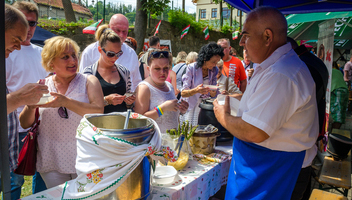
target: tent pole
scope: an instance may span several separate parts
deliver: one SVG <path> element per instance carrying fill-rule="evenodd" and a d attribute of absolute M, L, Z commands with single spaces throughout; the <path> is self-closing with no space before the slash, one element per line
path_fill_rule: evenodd
<path fill-rule="evenodd" d="M 5 59 L 5 31 L 0 31 L 0 38 L 3 38 L 1 43 L 0 52 L 0 78 L 0 91 L 2 95 L 0 95 L 0 125 L 1 123 L 0 130 L 0 155 L 1 177 L 1 185 L 3 193 L 3 199 L 7 200 L 11 199 L 10 177 L 9 160 L 8 144 L 7 121 L 7 107 L 6 94 Z M 0 30 L 5 30 L 5 25 L 4 21 L 5 17 L 5 5 L 4 0 L 0 5 L 0 10 L 2 18 L 3 23 L 0 23 Z"/>

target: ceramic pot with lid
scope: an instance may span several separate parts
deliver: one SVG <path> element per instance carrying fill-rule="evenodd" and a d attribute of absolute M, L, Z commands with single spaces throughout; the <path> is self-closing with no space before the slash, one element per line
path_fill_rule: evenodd
<path fill-rule="evenodd" d="M 192 137 L 190 139 L 189 143 L 193 154 L 202 154 L 207 155 L 214 152 L 215 145 L 216 143 L 216 138 L 221 135 L 220 134 L 218 131 L 218 129 L 216 128 L 212 131 L 206 131 L 203 129 L 207 126 L 205 125 L 199 125 Z"/>

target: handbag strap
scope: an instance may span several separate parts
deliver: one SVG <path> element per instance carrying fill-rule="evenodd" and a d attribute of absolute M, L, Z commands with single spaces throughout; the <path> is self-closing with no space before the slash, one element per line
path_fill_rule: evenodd
<path fill-rule="evenodd" d="M 39 122 L 39 109 L 37 106 L 35 114 L 35 123 L 38 124 Z"/>

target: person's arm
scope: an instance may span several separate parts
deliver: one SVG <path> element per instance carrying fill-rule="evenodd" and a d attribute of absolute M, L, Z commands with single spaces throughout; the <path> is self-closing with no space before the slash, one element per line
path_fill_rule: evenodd
<path fill-rule="evenodd" d="M 131 55 L 131 67 L 132 65 L 130 72 L 130 76 L 132 81 L 131 82 L 131 91 L 135 91 L 137 86 L 142 80 L 142 79 L 139 72 L 139 65 L 138 58 L 136 54 L 136 53 L 132 54 Z"/>
<path fill-rule="evenodd" d="M 240 89 L 242 93 L 244 93 L 246 89 L 247 83 L 247 79 L 243 79 L 245 80 L 240 81 Z"/>
<path fill-rule="evenodd" d="M 176 73 L 174 71 L 170 70 L 169 71 L 170 75 L 171 83 L 173 87 L 175 92 L 175 97 L 179 92 L 179 90 L 177 88 L 176 77 Z"/>
<path fill-rule="evenodd" d="M 102 89 L 100 83 L 96 77 L 92 75 L 91 75 L 87 77 L 87 83 L 86 83 L 88 99 L 89 99 L 89 103 L 84 103 L 67 97 L 58 93 L 53 92 L 49 93 L 56 98 L 55 99 L 47 104 L 41 105 L 41 107 L 65 107 L 70 110 L 76 113 L 77 114 L 82 116 L 89 113 L 103 113 L 104 111 L 104 100 Z"/>
<path fill-rule="evenodd" d="M 42 85 L 37 83 L 28 83 L 17 91 L 10 93 L 6 95 L 7 101 L 7 114 L 9 114 L 15 110 L 19 107 L 23 105 L 33 105 L 39 102 L 40 98 L 45 94 L 49 92 L 46 85 Z"/>
<path fill-rule="evenodd" d="M 20 114 L 19 117 L 20 124 L 22 128 L 26 129 L 32 126 L 35 121 L 35 111 L 37 106 L 30 106 L 26 105 Z"/>
<path fill-rule="evenodd" d="M 134 110 L 137 113 L 139 113 L 147 117 L 149 117 L 155 120 L 159 117 L 158 113 L 155 109 L 149 110 L 150 98 L 150 91 L 147 85 L 141 84 L 136 89 L 136 98 Z M 169 100 L 157 106 L 159 106 L 163 112 L 168 111 L 177 111 L 178 109 L 177 99 L 173 99 L 175 100 Z"/>
<path fill-rule="evenodd" d="M 216 99 L 214 102 L 214 112 L 216 117 L 220 124 L 234 136 L 239 139 L 246 142 L 259 143 L 264 141 L 269 138 L 269 135 L 267 134 L 262 130 L 248 123 L 241 119 L 241 117 L 236 117 L 232 116 L 230 112 L 229 97 L 227 96 L 225 100 L 225 104 L 223 105 L 219 105 Z"/>

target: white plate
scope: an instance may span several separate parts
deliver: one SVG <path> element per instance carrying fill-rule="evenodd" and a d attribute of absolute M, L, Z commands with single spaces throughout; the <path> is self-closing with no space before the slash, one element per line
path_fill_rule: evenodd
<path fill-rule="evenodd" d="M 211 90 L 216 90 L 220 87 L 219 86 L 213 85 L 203 85 L 203 87 L 207 87 Z"/>
<path fill-rule="evenodd" d="M 42 105 L 47 103 L 53 100 L 53 96 L 52 96 L 49 94 L 45 94 L 41 97 L 40 101 L 35 105 Z"/>
<path fill-rule="evenodd" d="M 159 184 L 168 184 L 173 182 L 175 178 L 176 174 L 177 176 L 177 171 L 174 167 L 170 166 L 157 166 L 153 175 L 153 179 L 154 183 Z"/>

